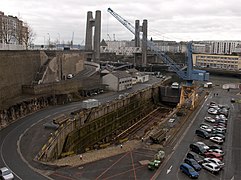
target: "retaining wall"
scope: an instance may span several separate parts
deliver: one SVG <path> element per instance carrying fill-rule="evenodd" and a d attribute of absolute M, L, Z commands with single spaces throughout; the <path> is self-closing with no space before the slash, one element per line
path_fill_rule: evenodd
<path fill-rule="evenodd" d="M 145 90 L 140 90 L 134 94 L 130 94 L 129 96 L 122 100 L 116 100 L 109 104 L 103 105 L 97 108 L 93 108 L 92 110 L 81 110 L 77 112 L 72 113 L 69 117 L 69 119 L 66 123 L 61 125 L 60 127 L 44 146 L 37 156 L 37 159 L 46 162 L 51 161 L 60 157 L 63 150 L 65 151 L 72 150 L 77 151 L 76 144 L 79 144 L 82 148 L 87 147 L 80 144 L 86 145 L 87 141 L 92 138 L 91 134 L 95 134 L 94 144 L 100 140 L 104 138 L 103 134 L 108 135 L 113 132 L 106 131 L 109 130 L 110 126 L 114 126 L 119 123 L 118 126 L 122 126 L 129 122 L 132 123 L 135 121 L 131 122 L 135 117 L 130 119 L 126 118 L 125 121 L 120 124 L 121 120 L 121 114 L 123 117 L 125 113 L 129 112 L 124 110 L 127 106 L 134 102 L 138 102 L 132 107 L 137 108 L 145 105 L 145 103 L 151 102 L 153 104 L 153 99 L 158 98 L 155 94 L 159 94 L 159 85 L 154 85 L 156 86 L 146 88 Z M 70 141 L 71 146 L 66 149 L 66 142 L 68 145 L 67 137 L 71 134 L 75 136 Z M 105 117 L 112 113 L 115 113 L 111 115 L 116 118 L 111 118 L 106 121 Z M 136 118 L 143 113 L 142 110 L 139 109 L 137 113 L 138 114 Z M 75 141 L 76 137 L 82 137 L 84 141 L 79 142 L 80 138 Z M 117 112 L 122 109 L 126 112 Z M 148 108 L 152 106 L 150 104 L 146 106 Z M 101 132 L 101 127 L 104 132 Z M 82 132 L 82 135 L 77 135 Z M 105 129 L 107 125 L 109 128 Z M 82 128 L 82 131 L 78 131 Z M 110 121 L 113 120 L 113 122 Z M 117 121 L 120 120 L 120 122 Z"/>

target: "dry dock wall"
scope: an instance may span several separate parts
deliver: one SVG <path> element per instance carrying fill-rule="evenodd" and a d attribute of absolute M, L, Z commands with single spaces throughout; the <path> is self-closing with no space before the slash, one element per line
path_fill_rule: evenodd
<path fill-rule="evenodd" d="M 71 151 L 78 152 L 80 149 L 80 152 L 94 143 L 96 143 L 102 140 L 107 136 L 109 136 L 117 131 L 121 131 L 121 128 L 128 127 L 132 124 L 138 119 L 145 116 L 149 112 L 151 111 L 154 105 L 153 99 L 155 102 L 159 101 L 154 99 L 158 98 L 159 86 L 153 86 L 129 95 L 125 98 L 121 100 L 115 100 L 109 104 L 104 104 L 96 108 L 89 110 L 82 110 L 74 112 L 69 115 L 69 120 L 62 124 L 59 128 L 43 147 L 39 153 L 36 159 L 47 162 L 51 161 L 60 157 L 62 153 L 67 153 Z"/>

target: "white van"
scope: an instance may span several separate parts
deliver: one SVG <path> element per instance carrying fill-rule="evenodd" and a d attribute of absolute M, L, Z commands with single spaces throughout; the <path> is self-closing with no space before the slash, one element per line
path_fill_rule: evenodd
<path fill-rule="evenodd" d="M 179 87 L 179 83 L 175 82 L 173 84 L 172 82 L 171 88 L 174 89 L 178 89 Z"/>
<path fill-rule="evenodd" d="M 73 78 L 73 74 L 68 74 L 67 77 L 67 79 L 72 79 Z"/>

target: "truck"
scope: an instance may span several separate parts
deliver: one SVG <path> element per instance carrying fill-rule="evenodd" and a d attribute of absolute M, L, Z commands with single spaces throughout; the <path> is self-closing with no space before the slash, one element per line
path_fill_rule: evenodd
<path fill-rule="evenodd" d="M 148 169 L 154 171 L 152 170 L 158 169 L 158 168 L 163 161 L 163 160 L 165 156 L 165 152 L 161 150 L 159 151 L 158 152 L 158 153 L 154 155 L 154 160 L 149 162 L 148 165 Z"/>
<path fill-rule="evenodd" d="M 84 100 L 82 103 L 82 107 L 85 109 L 90 109 L 96 107 L 98 107 L 101 103 L 96 99 L 87 99 L 89 100 Z"/>

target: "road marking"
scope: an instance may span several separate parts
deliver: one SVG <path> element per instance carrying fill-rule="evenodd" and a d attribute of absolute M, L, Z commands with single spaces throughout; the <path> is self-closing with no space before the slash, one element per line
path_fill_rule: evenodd
<path fill-rule="evenodd" d="M 177 143 L 172 150 L 175 151 L 175 150 L 179 145 L 186 134 L 187 132 L 190 128 L 190 127 L 194 122 L 202 109 L 208 99 L 209 98 L 205 99 L 205 100 L 201 107 L 196 114 L 193 119 L 184 132 L 180 138 Z"/>
<path fill-rule="evenodd" d="M 120 161 L 126 156 L 131 153 L 129 152 L 131 151 L 127 152 L 121 157 L 110 166 L 103 172 L 94 180 L 97 180 L 99 179 L 108 171 L 116 164 Z"/>
<path fill-rule="evenodd" d="M 172 164 L 168 170 L 167 169 L 167 173 L 168 175 L 171 171 L 172 167 Z"/>

